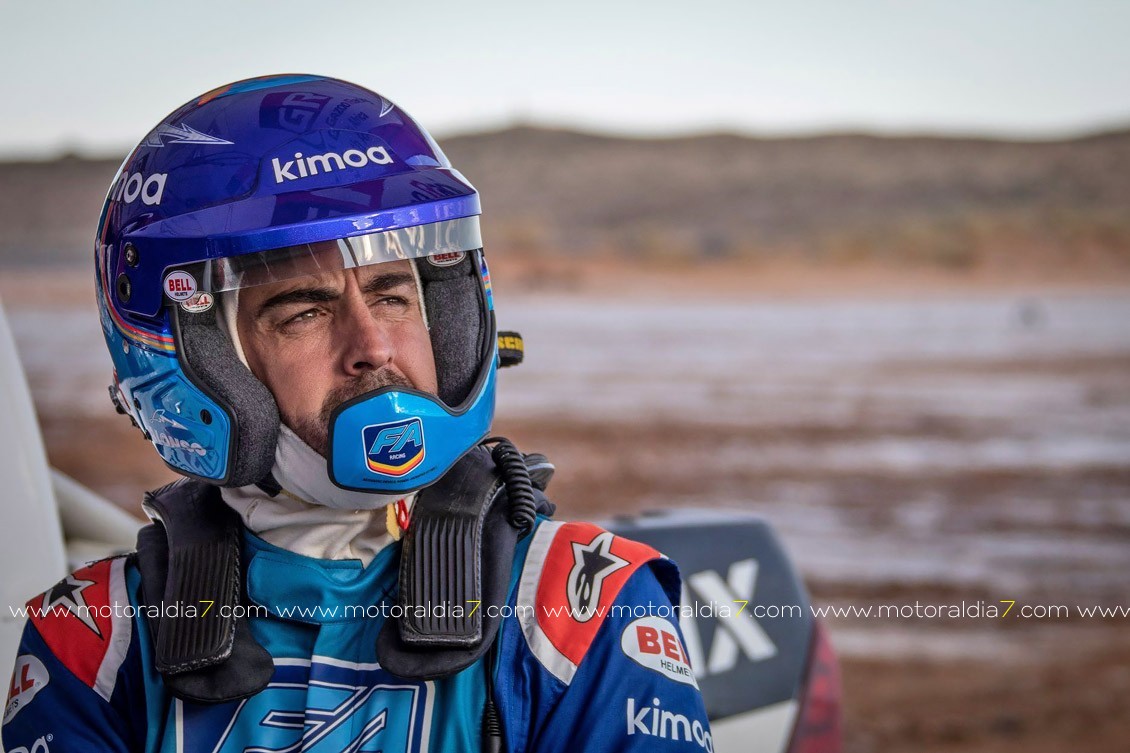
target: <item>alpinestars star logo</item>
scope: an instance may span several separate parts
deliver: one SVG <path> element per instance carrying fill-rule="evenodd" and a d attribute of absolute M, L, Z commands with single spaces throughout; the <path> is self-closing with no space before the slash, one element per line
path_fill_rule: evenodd
<path fill-rule="evenodd" d="M 197 144 L 230 145 L 234 142 L 205 134 L 185 124 L 177 125 L 161 124 L 147 136 L 144 145 L 148 147 L 161 148 L 168 144 Z"/>
<path fill-rule="evenodd" d="M 574 564 L 568 576 L 567 593 L 573 618 L 580 623 L 586 622 L 596 615 L 595 608 L 600 602 L 601 589 L 604 581 L 608 576 L 620 569 L 629 565 L 628 561 L 611 553 L 610 548 L 614 535 L 609 532 L 601 532 L 589 544 L 573 543 Z"/>
<path fill-rule="evenodd" d="M 86 602 L 83 592 L 86 588 L 95 585 L 95 581 L 77 579 L 72 575 L 68 575 L 44 594 L 41 610 L 44 615 L 56 612 L 60 607 L 71 614 L 100 638 L 103 637 Z"/>

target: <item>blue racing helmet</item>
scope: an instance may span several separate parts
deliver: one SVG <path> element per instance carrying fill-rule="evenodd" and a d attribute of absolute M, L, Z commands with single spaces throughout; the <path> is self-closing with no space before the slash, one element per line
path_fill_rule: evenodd
<path fill-rule="evenodd" d="M 132 150 L 113 180 L 102 211 L 96 244 L 96 268 L 101 325 L 116 369 L 110 391 L 119 410 L 131 417 L 170 467 L 183 474 L 226 487 L 264 482 L 273 467 L 280 417 L 273 395 L 241 361 L 225 328 L 217 325 L 216 297 L 225 291 L 320 271 L 410 259 L 417 269 L 436 363 L 438 395 L 393 385 L 365 393 L 339 406 L 331 417 L 327 458 L 329 478 L 343 489 L 401 494 L 432 484 L 487 434 L 493 417 L 498 349 L 490 283 L 479 228 L 480 203 L 475 189 L 450 163 L 433 139 L 405 112 L 377 93 L 340 80 L 308 75 L 283 75 L 250 79 L 216 89 L 185 104 L 167 117 Z"/>

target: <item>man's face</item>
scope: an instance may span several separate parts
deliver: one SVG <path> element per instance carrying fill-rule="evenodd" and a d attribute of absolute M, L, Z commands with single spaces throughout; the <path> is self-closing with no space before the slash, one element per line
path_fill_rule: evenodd
<path fill-rule="evenodd" d="M 278 404 L 283 422 L 316 451 L 327 456 L 330 413 L 341 403 L 382 386 L 399 385 L 435 394 L 438 386 L 430 338 L 423 317 L 410 261 L 396 261 L 244 288 L 239 293 L 237 329 L 249 365 L 254 375 L 270 389 Z"/>

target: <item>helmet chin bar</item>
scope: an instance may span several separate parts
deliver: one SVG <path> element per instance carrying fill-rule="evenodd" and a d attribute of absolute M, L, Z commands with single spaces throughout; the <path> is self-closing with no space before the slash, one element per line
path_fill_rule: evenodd
<path fill-rule="evenodd" d="M 405 494 L 437 482 L 458 459 L 487 435 L 493 418 L 496 371 L 491 360 L 475 389 L 470 404 L 457 411 L 448 408 L 435 395 L 398 387 L 384 387 L 357 397 L 339 406 L 331 416 L 327 460 L 329 478 L 336 486 L 353 491 Z"/>

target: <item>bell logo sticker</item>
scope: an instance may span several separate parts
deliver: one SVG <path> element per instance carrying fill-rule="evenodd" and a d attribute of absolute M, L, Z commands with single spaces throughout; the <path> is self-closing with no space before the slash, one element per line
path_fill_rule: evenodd
<path fill-rule="evenodd" d="M 386 476 L 401 477 L 412 471 L 423 461 L 425 454 L 425 444 L 422 422 L 418 417 L 405 420 L 367 426 L 362 430 L 363 448 L 367 465 L 370 471 Z"/>
<path fill-rule="evenodd" d="M 24 654 L 17 657 L 6 704 L 3 719 L 5 725 L 23 708 L 29 704 L 38 692 L 44 688 L 50 681 L 50 676 L 45 666 L 36 656 L 29 654 Z"/>
<path fill-rule="evenodd" d="M 197 295 L 197 284 L 195 278 L 189 273 L 182 271 L 173 271 L 166 275 L 163 281 L 163 287 L 165 295 L 178 302 L 185 302 Z"/>

